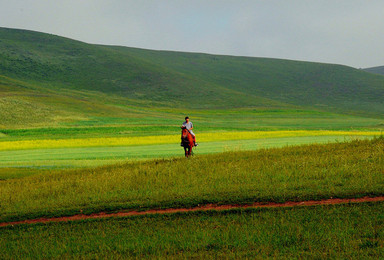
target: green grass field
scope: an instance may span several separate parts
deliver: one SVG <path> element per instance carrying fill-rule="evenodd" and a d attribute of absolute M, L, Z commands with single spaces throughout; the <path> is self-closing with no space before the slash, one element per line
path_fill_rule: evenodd
<path fill-rule="evenodd" d="M 15 150 L 0 152 L 2 167 L 0 171 L 0 221 L 6 221 L 77 214 L 128 209 L 136 210 L 153 208 L 188 207 L 210 203 L 225 204 L 229 203 L 240 204 L 258 201 L 271 201 L 278 202 L 341 197 L 384 196 L 384 137 L 343 135 L 338 136 L 310 136 L 269 138 L 203 143 L 194 158 L 187 160 L 178 155 L 181 148 L 173 144 L 115 147 L 97 147 Z M 10 226 L 0 228 L 0 259 L 86 258 L 218 258 L 287 258 L 384 258 L 383 202 L 331 206 L 318 206 L 301 208 L 232 210 L 221 212 L 202 212 L 57 223 Z M 33 140 L 33 131 L 43 132 L 31 129 L 13 131 L 19 134 L 18 141 Z M 61 139 L 66 136 L 58 130 Z"/>
<path fill-rule="evenodd" d="M 84 119 L 71 122 L 59 122 L 55 120 L 45 123 L 45 127 L 20 127 L 0 128 L 0 141 L 13 140 L 44 139 L 58 139 L 71 137 L 73 138 L 96 137 L 137 136 L 179 134 L 179 127 L 184 120 L 184 116 L 188 115 L 194 123 L 196 133 L 236 131 L 301 130 L 364 130 L 379 131 L 384 129 L 384 122 L 382 118 L 361 117 L 309 110 L 295 109 L 297 110 L 249 109 L 197 110 L 189 109 L 182 110 L 161 109 L 153 107 L 134 112 L 127 108 L 125 113 L 116 114 L 115 117 L 109 116 L 89 116 L 89 114 L 80 114 Z M 30 115 L 36 121 L 41 119 Z M 113 114 L 114 110 L 109 112 Z"/>
<path fill-rule="evenodd" d="M 0 151 L 0 179 L 6 179 L 16 177 L 10 173 L 15 170 L 10 168 L 29 168 L 31 172 L 25 171 L 28 175 L 35 169 L 47 168 L 52 169 L 63 168 L 92 167 L 130 161 L 179 157 L 183 157 L 184 153 L 183 148 L 176 142 L 171 144 L 161 144 L 129 146 L 116 146 L 110 147 L 106 146 L 92 147 L 65 148 L 35 149 Z M 279 147 L 304 144 L 341 142 L 356 139 L 372 138 L 374 136 L 354 136 L 351 132 L 351 135 L 309 136 L 268 138 L 245 140 L 213 141 L 209 142 L 198 142 L 201 144 L 193 150 L 195 155 L 200 155 L 218 153 L 229 151 L 257 150 L 262 148 Z M 20 177 L 23 175 L 16 175 Z"/>
<path fill-rule="evenodd" d="M 123 47 L 94 45 L 38 32 L 0 28 L 0 221 L 5 221 L 106 211 L 193 206 L 210 203 L 282 202 L 337 197 L 343 198 L 384 195 L 384 166 L 383 115 L 384 77 L 345 66 L 273 59 L 143 50 Z M 0 229 L 0 258 L 46 258 L 195 257 L 356 258 L 383 258 L 383 203 L 298 209 L 233 211 L 220 213 L 201 213 L 10 227 Z M 187 114 L 192 119 L 199 144 L 193 158 L 185 159 L 180 145 L 180 126 Z"/>
<path fill-rule="evenodd" d="M 345 66 L 306 62 L 272 59 L 143 50 L 123 47 L 94 45 L 52 35 L 29 31 L 0 28 L 0 129 L 55 127 L 83 123 L 94 126 L 100 126 L 105 118 L 114 118 L 121 122 L 128 118 L 133 121 L 138 118 L 179 120 L 186 114 L 192 115 L 194 111 L 224 114 L 237 109 L 255 111 L 259 113 L 268 110 L 293 112 L 293 110 L 343 114 L 380 119 L 384 111 L 382 103 L 384 77 Z M 295 119 L 276 126 L 307 128 L 307 124 L 300 124 Z M 243 115 L 242 110 L 235 119 L 241 122 Z M 269 129 L 275 127 L 275 123 L 271 121 Z M 354 127 L 356 122 L 352 121 L 350 127 Z M 209 119 L 209 126 L 215 127 Z M 301 117 L 302 113 L 298 113 L 297 118 Z"/>
<path fill-rule="evenodd" d="M 45 171 L 24 177 L 0 181 L 0 192 L 1 220 L 25 219 L 44 216 L 70 215 L 79 212 L 96 212 L 104 210 L 133 209 L 167 207 L 189 207 L 209 203 L 229 203 L 242 204 L 257 201 L 273 201 L 278 202 L 328 198 L 335 197 L 354 197 L 383 195 L 384 187 L 384 143 L 382 138 L 320 145 L 309 145 L 264 149 L 253 151 L 229 152 L 198 156 L 189 160 L 182 158 L 175 158 L 151 161 L 132 162 L 86 169 L 58 170 Z"/>
<path fill-rule="evenodd" d="M 140 112 L 134 116 L 107 117 L 95 117 L 91 119 L 42 128 L 9 128 L 0 130 L 0 167 L 54 168 L 83 167 L 89 167 L 131 160 L 166 158 L 184 155 L 183 151 L 179 144 L 180 126 L 185 114 L 180 110 L 145 108 L 140 108 Z M 191 110 L 189 115 L 192 119 L 200 146 L 195 150 L 196 154 L 204 154 L 237 150 L 251 150 L 269 147 L 279 147 L 290 145 L 331 142 L 349 140 L 356 138 L 364 138 L 360 132 L 368 132 L 379 136 L 383 130 L 383 123 L 382 119 L 335 114 L 324 112 L 305 110 L 287 110 L 229 109 L 227 110 Z M 324 131 L 343 131 L 343 134 L 333 133 L 313 135 L 287 136 L 267 136 L 266 138 L 252 137 L 247 140 L 232 140 L 236 134 L 244 131 L 257 133 L 261 131 Z M 133 147 L 122 144 L 114 143 L 113 147 L 108 147 L 108 138 L 141 138 L 142 142 L 155 136 L 166 136 L 172 139 L 161 144 L 151 143 L 138 145 Z M 24 141 L 36 141 L 35 147 L 30 147 L 23 150 L 7 150 L 6 142 L 15 143 Z M 88 148 L 87 141 L 98 137 L 101 143 Z M 41 142 L 57 142 L 58 145 L 51 147 L 42 147 Z M 60 142 L 65 142 L 74 138 L 72 146 L 60 146 Z M 211 134 L 210 139 L 203 140 L 198 138 Z M 222 134 L 232 136 L 223 141 Z M 4 175 L 5 170 L 0 168 L 3 178 L 8 178 Z M 77 147 L 77 139 L 81 146 Z"/>
<path fill-rule="evenodd" d="M 357 259 L 380 259 L 384 257 L 384 231 L 383 227 L 384 215 L 384 203 L 370 203 L 333 206 L 322 206 L 301 208 L 233 210 L 222 212 L 201 212 L 185 214 L 110 219 L 63 223 L 28 225 L 0 228 L 0 259 L 11 259 L 83 258 L 87 259 L 102 258 L 243 258 L 309 258 L 314 259 L 334 258 Z"/>

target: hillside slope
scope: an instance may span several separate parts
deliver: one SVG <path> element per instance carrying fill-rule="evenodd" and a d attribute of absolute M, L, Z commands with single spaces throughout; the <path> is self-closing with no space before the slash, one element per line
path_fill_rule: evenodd
<path fill-rule="evenodd" d="M 122 53 L 111 47 L 92 45 L 56 36 L 29 31 L 8 29 L 0 29 L 0 75 L 38 84 L 59 90 L 65 89 L 96 91 L 108 94 L 121 96 L 133 99 L 148 100 L 169 106 L 182 104 L 189 101 L 191 106 L 198 107 L 216 107 L 252 105 L 256 100 L 258 104 L 280 104 L 276 102 L 258 97 L 251 97 L 244 93 L 201 80 L 184 73 L 180 73 L 133 56 L 128 53 Z"/>
<path fill-rule="evenodd" d="M 200 78 L 224 87 L 252 95 L 264 97 L 282 102 L 301 106 L 318 108 L 335 112 L 379 115 L 384 113 L 384 78 L 380 76 L 371 74 L 360 70 L 345 66 L 339 65 L 261 58 L 239 57 L 159 51 L 155 51 L 127 48 L 119 48 L 121 52 L 125 52 L 140 58 L 150 60 L 159 65 Z"/>
<path fill-rule="evenodd" d="M 380 67 L 376 67 L 368 68 L 364 69 L 364 71 L 377 74 L 384 75 L 384 66 L 378 66 Z"/>
<path fill-rule="evenodd" d="M 81 101 L 85 99 L 99 105 L 101 112 L 107 98 L 110 104 L 120 105 L 135 102 L 140 105 L 163 106 L 174 108 L 188 107 L 197 109 L 250 107 L 275 108 L 282 109 L 296 107 L 302 107 L 327 111 L 373 116 L 383 115 L 384 111 L 383 97 L 384 93 L 384 77 L 344 66 L 273 59 L 240 57 L 146 50 L 124 47 L 94 45 L 52 35 L 30 31 L 0 28 L 0 75 L 9 81 L 19 82 L 23 86 L 16 95 L 11 87 L 5 83 L 0 84 L 0 92 L 19 98 L 27 93 L 37 95 L 51 93 L 50 105 L 58 105 L 53 101 L 59 96 L 69 98 L 61 103 L 60 108 L 65 110 L 65 103 L 72 104 L 71 100 Z"/>

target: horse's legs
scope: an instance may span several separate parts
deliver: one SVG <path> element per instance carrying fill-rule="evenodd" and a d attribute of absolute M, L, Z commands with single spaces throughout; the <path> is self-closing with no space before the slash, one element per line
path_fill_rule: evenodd
<path fill-rule="evenodd" d="M 188 148 L 184 147 L 185 155 L 185 157 L 188 157 L 188 154 L 187 149 Z"/>

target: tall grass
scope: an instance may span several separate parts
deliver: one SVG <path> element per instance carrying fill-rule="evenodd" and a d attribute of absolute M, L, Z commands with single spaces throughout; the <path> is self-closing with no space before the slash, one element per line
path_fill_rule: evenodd
<path fill-rule="evenodd" d="M 235 210 L 224 212 L 212 212 L 109 219 L 79 222 L 57 223 L 38 225 L 19 225 L 14 227 L 0 228 L 0 259 L 30 259 L 72 258 L 91 259 L 106 258 L 110 259 L 131 258 L 244 258 L 257 259 L 261 258 L 358 259 L 382 259 L 384 255 L 383 203 L 346 205 L 266 210 Z"/>
<path fill-rule="evenodd" d="M 90 212 L 105 210 L 150 208 L 161 207 L 186 207 L 209 203 L 245 203 L 257 201 L 279 201 L 317 199 L 335 197 L 356 197 L 368 195 L 384 195 L 384 137 L 371 140 L 357 140 L 352 142 L 321 145 L 310 145 L 244 152 L 230 152 L 211 155 L 199 156 L 189 160 L 177 158 L 173 159 L 121 164 L 90 169 L 69 170 L 35 175 L 19 179 L 8 180 L 0 182 L 0 204 L 1 220 L 53 215 L 72 214 L 79 211 Z"/>

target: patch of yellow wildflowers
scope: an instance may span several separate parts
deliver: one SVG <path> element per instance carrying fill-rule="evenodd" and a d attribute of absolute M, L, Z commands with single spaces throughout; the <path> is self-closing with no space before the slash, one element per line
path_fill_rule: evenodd
<path fill-rule="evenodd" d="M 142 145 L 165 144 L 178 143 L 180 140 L 180 135 L 164 135 L 160 136 L 127 137 L 86 138 L 74 139 L 57 139 L 34 140 L 12 141 L 6 141 L 0 142 L 0 150 L 11 150 L 34 149 L 64 148 L 89 147 L 127 146 Z M 306 130 L 298 130 L 294 131 L 253 131 L 231 132 L 205 133 L 198 134 L 197 137 L 198 142 L 207 142 L 233 140 L 261 139 L 266 138 L 301 137 L 304 136 L 373 136 L 380 136 L 382 133 L 375 131 L 336 131 L 316 130 L 312 131 Z"/>

